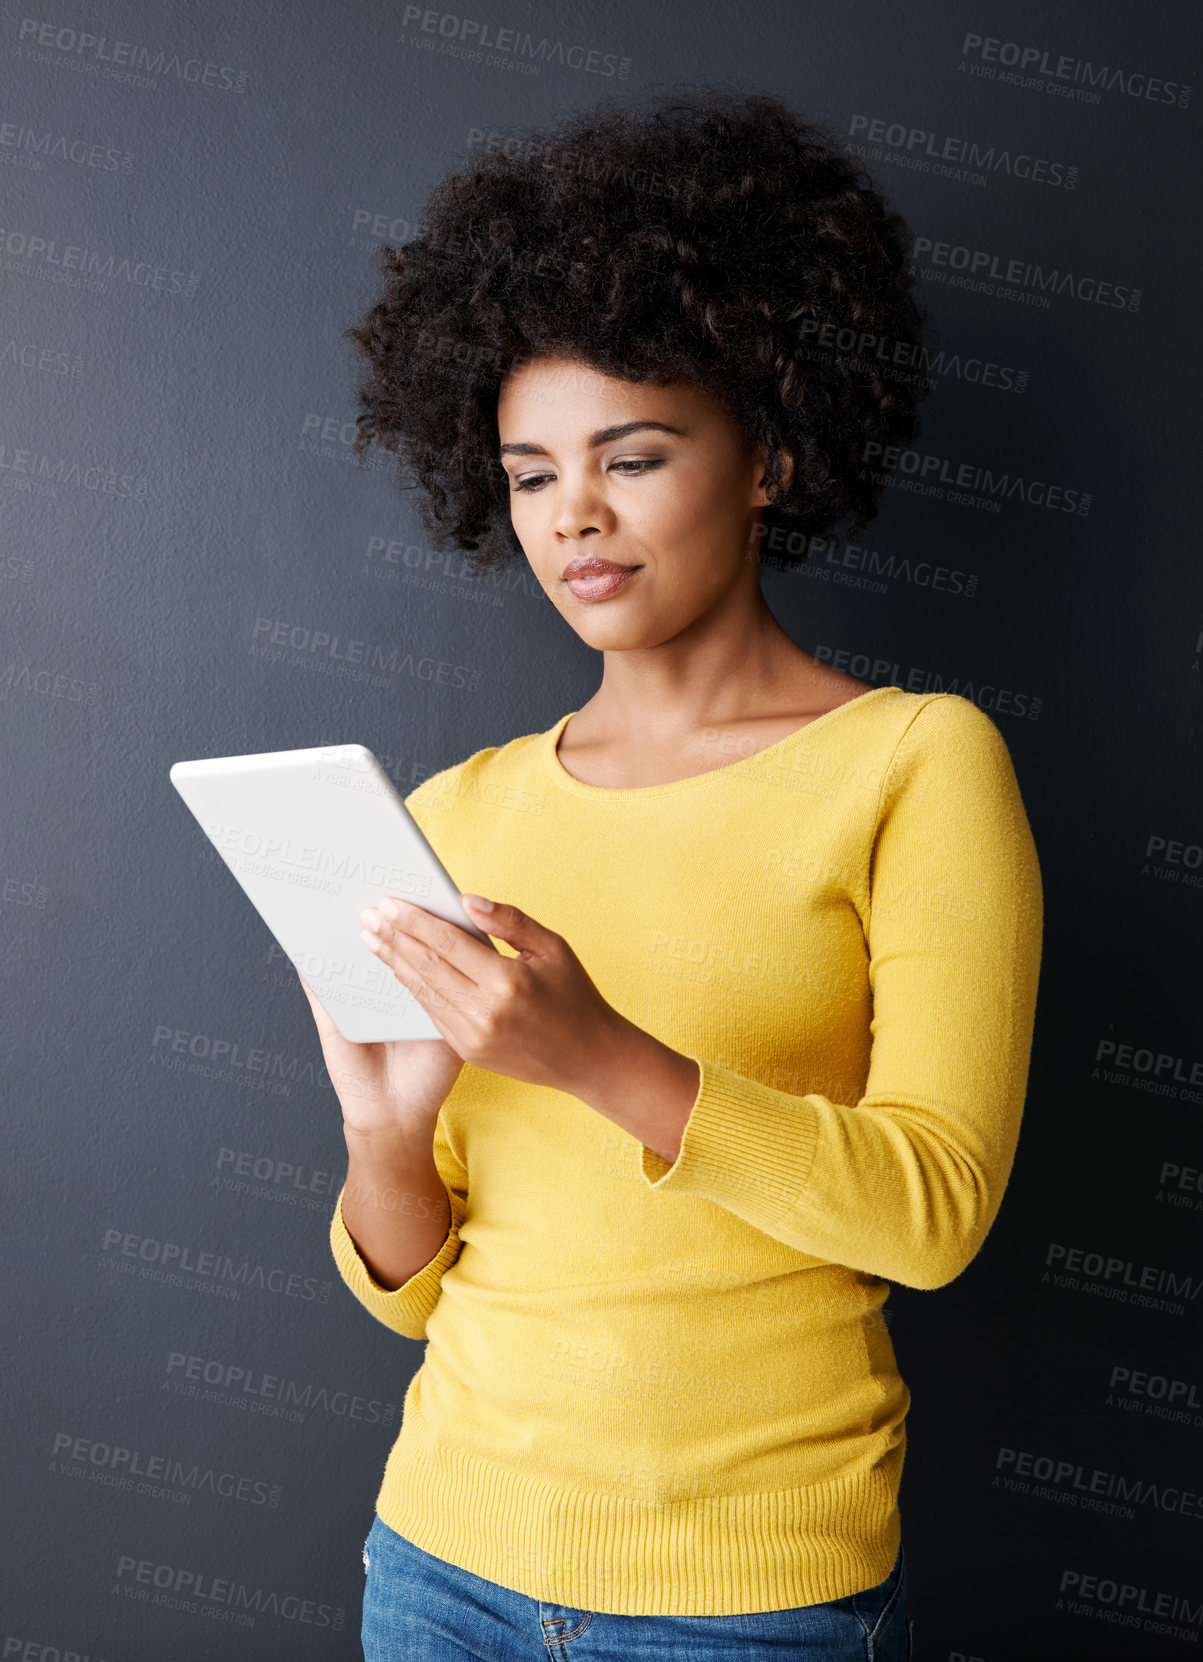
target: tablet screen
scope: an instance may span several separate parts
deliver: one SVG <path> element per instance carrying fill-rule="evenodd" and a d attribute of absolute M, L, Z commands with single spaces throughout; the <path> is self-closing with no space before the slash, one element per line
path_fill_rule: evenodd
<path fill-rule="evenodd" d="M 407 899 L 493 945 L 460 906 L 458 888 L 418 826 L 374 753 L 362 744 L 348 744 L 174 763 L 170 780 L 288 958 L 298 968 L 345 1038 L 360 1041 L 441 1037 L 431 1017 L 360 938 L 359 911 L 390 894 Z M 245 967 L 231 961 L 230 975 L 238 976 Z"/>

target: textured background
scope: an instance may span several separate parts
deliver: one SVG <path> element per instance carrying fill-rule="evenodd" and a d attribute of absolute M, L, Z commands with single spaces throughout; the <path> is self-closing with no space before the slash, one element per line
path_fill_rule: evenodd
<path fill-rule="evenodd" d="M 545 728 L 595 690 L 601 662 L 554 612 L 526 569 L 486 581 L 432 550 L 384 458 L 353 461 L 354 359 L 342 333 L 375 295 L 379 244 L 406 242 L 430 186 L 488 136 L 600 98 L 707 80 L 778 93 L 852 143 L 915 231 L 915 261 L 944 343 L 920 438 L 856 546 L 763 579 L 768 600 L 800 646 L 868 681 L 961 692 L 991 713 L 1009 743 L 1042 859 L 1047 930 L 1028 1104 L 1015 1172 L 999 1221 L 973 1267 L 939 1293 L 895 1290 L 887 1309 L 912 1406 L 902 1504 L 920 1661 L 1179 1657 L 1202 1630 L 1203 1035 L 1199 1022 L 1203 877 L 1199 730 L 1203 609 L 1197 539 L 1198 7 L 844 0 L 572 6 L 489 0 L 480 8 L 71 2 L 53 14 L 1 9 L 0 696 L 6 1430 L 0 1657 L 32 1659 L 357 1658 L 362 1544 L 417 1346 L 374 1324 L 341 1285 L 327 1247 L 328 1215 L 345 1166 L 338 1107 L 297 979 L 167 780 L 175 759 L 356 741 L 374 748 L 402 790 L 481 747 Z"/>

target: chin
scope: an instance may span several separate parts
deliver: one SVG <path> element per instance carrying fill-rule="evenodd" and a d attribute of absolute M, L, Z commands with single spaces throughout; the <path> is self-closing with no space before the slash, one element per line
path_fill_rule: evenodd
<path fill-rule="evenodd" d="M 594 649 L 613 652 L 631 650 L 645 650 L 661 645 L 679 631 L 654 626 L 645 617 L 633 620 L 627 619 L 607 627 L 602 620 L 572 620 L 572 625 L 579 638 Z"/>

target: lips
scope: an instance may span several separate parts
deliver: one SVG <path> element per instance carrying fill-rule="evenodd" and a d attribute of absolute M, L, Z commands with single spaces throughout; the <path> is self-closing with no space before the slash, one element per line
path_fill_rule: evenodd
<path fill-rule="evenodd" d="M 588 601 L 603 600 L 632 584 L 642 566 L 625 567 L 607 563 L 598 563 L 565 577 L 565 584 L 571 594 L 579 600 Z"/>
<path fill-rule="evenodd" d="M 633 570 L 634 566 L 601 560 L 593 557 L 574 560 L 564 568 L 562 576 L 564 580 L 602 576 L 615 572 Z"/>

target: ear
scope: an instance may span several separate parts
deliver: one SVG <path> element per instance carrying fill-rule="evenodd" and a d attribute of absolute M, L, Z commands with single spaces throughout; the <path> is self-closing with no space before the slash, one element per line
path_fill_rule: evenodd
<path fill-rule="evenodd" d="M 755 504 L 762 506 L 771 505 L 765 490 L 766 448 L 761 444 L 756 447 L 756 468 L 759 475 L 756 488 Z M 788 490 L 794 476 L 794 457 L 784 446 L 779 446 L 777 451 L 782 471 L 782 491 Z"/>

